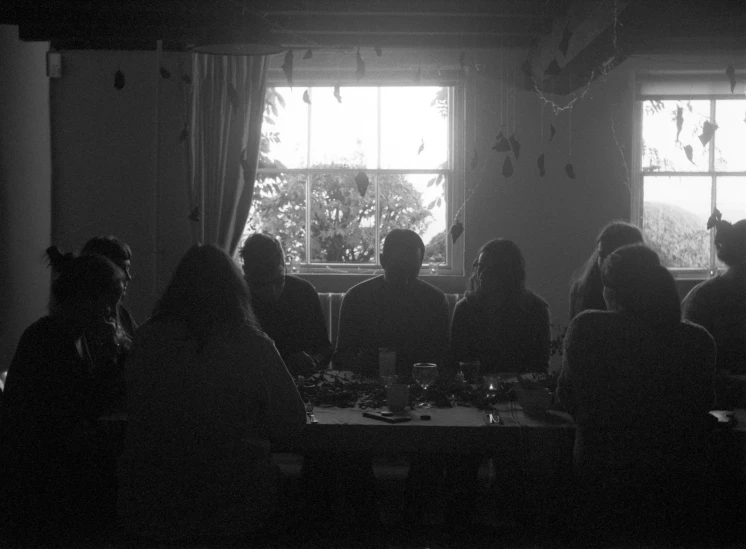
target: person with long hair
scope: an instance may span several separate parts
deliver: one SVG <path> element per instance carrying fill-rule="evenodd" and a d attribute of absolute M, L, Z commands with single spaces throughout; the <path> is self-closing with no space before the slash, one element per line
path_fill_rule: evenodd
<path fill-rule="evenodd" d="M 596 240 L 596 248 L 590 257 L 579 271 L 573 278 L 570 293 L 570 319 L 574 318 L 581 312 L 589 309 L 606 310 L 606 305 L 603 295 L 603 286 L 601 278 L 601 266 L 605 258 L 616 249 L 624 245 L 644 242 L 640 228 L 632 224 L 621 221 L 613 221 L 607 225 L 600 231 Z"/>
<path fill-rule="evenodd" d="M 211 245 L 195 245 L 184 255 L 150 319 L 138 329 L 126 370 L 128 426 L 119 472 L 119 515 L 127 532 L 156 541 L 241 538 L 252 535 L 268 524 L 279 482 L 271 454 L 272 443 L 288 444 L 299 434 L 306 422 L 305 408 L 296 387 L 272 341 L 259 328 L 252 313 L 250 292 L 238 266 L 223 250 Z"/>
<path fill-rule="evenodd" d="M 127 307 L 124 305 L 123 300 L 126 295 L 129 285 L 132 279 L 131 271 L 132 253 L 130 246 L 116 237 L 109 234 L 109 236 L 94 237 L 88 240 L 83 247 L 80 253 L 81 256 L 94 255 L 100 255 L 107 258 L 124 272 L 125 278 L 123 295 L 117 307 L 117 320 L 127 337 L 131 339 L 134 335 L 137 324 Z"/>
<path fill-rule="evenodd" d="M 607 311 L 591 310 L 583 312 L 571 321 L 564 342 L 563 364 L 558 383 L 558 397 L 577 422 L 574 457 L 584 529 L 599 527 L 611 536 L 635 527 L 648 535 L 653 529 L 670 534 L 683 533 L 701 517 L 694 509 L 705 501 L 702 496 L 707 435 L 712 419 L 708 414 L 713 401 L 713 380 L 715 361 L 715 343 L 704 328 L 682 320 L 678 294 L 672 275 L 662 266 L 656 253 L 641 243 L 618 248 L 603 261 L 601 272 Z"/>
<path fill-rule="evenodd" d="M 11 535 L 23 542 L 44 543 L 84 533 L 87 529 L 103 525 L 114 518 L 113 491 L 107 493 L 106 488 L 114 483 L 105 478 L 106 459 L 98 447 L 93 421 L 108 406 L 112 381 L 120 371 L 116 360 L 94 362 L 83 341 L 84 333 L 96 333 L 112 347 L 116 345 L 116 329 L 110 319 L 123 292 L 124 273 L 112 263 L 102 256 L 75 257 L 50 246 L 47 255 L 55 276 L 52 283 L 49 315 L 41 318 L 24 331 L 9 368 L 0 423 L 0 504 L 4 535 Z"/>
<path fill-rule="evenodd" d="M 451 348 L 454 361 L 480 361 L 484 372 L 546 372 L 550 355 L 550 317 L 548 303 L 525 287 L 525 262 L 521 251 L 512 240 L 496 239 L 486 243 L 481 247 L 473 264 L 473 271 L 470 281 L 470 289 L 455 306 L 451 327 Z"/>
<path fill-rule="evenodd" d="M 729 374 L 746 375 L 746 218 L 733 224 L 721 219 L 717 209 L 712 222 L 716 230 L 715 243 L 718 258 L 727 266 L 727 270 L 695 286 L 684 299 L 682 305 L 684 318 L 705 327 L 715 340 L 717 347 L 717 408 L 746 407 L 746 388 L 733 379 L 729 379 Z"/>

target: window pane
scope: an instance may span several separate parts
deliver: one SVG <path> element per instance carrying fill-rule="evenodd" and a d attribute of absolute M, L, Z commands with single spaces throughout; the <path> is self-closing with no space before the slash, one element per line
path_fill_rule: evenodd
<path fill-rule="evenodd" d="M 710 239 L 706 224 L 711 212 L 711 179 L 707 177 L 659 177 L 645 176 L 644 184 L 643 230 L 647 244 L 659 254 L 663 265 L 670 268 L 708 268 L 709 262 Z"/>
<path fill-rule="evenodd" d="M 327 263 L 376 263 L 375 236 L 375 214 L 376 182 L 372 174 L 368 174 L 369 183 L 363 197 L 355 180 L 355 172 L 332 173 L 314 174 L 312 181 L 311 227 L 311 261 Z"/>
<path fill-rule="evenodd" d="M 719 177 L 717 180 L 717 208 L 722 214 L 724 220 L 734 223 L 742 219 L 746 219 L 746 177 Z M 719 268 L 723 269 L 727 266 L 718 259 L 717 264 Z"/>
<path fill-rule="evenodd" d="M 447 262 L 445 236 L 447 231 L 446 222 L 446 195 L 447 177 L 439 174 L 388 174 L 381 175 L 381 228 L 380 235 L 382 243 L 389 231 L 395 228 L 405 228 L 413 230 L 421 236 L 426 246 L 424 263 L 436 262 L 443 263 Z"/>
<path fill-rule="evenodd" d="M 718 100 L 716 106 L 716 120 L 718 128 L 715 132 L 715 162 L 717 171 L 746 171 L 746 100 Z"/>
<path fill-rule="evenodd" d="M 341 104 L 334 96 L 334 87 L 315 87 L 310 92 L 312 116 L 311 123 L 311 167 L 319 167 L 333 165 L 363 167 L 376 167 L 378 162 L 377 151 L 377 127 L 378 93 L 376 88 L 366 87 L 344 87 L 340 88 Z"/>
<path fill-rule="evenodd" d="M 306 167 L 307 159 L 307 146 L 308 114 L 307 105 L 302 101 L 303 90 L 298 88 L 292 90 L 288 87 L 267 88 L 265 99 L 265 110 L 262 131 L 262 141 L 260 149 L 259 167 L 296 168 Z"/>
<path fill-rule="evenodd" d="M 381 87 L 381 167 L 385 169 L 447 169 L 449 128 L 448 119 L 448 87 L 429 86 L 427 87 Z"/>
<path fill-rule="evenodd" d="M 298 174 L 291 175 L 281 174 L 261 174 L 257 175 L 251 212 L 243 239 L 249 234 L 258 231 L 266 232 L 281 239 L 287 258 L 298 257 L 301 262 L 306 262 L 305 246 L 306 222 L 305 202 L 306 198 L 306 176 Z"/>
<path fill-rule="evenodd" d="M 643 161 L 642 166 L 644 172 L 668 171 L 709 171 L 709 145 L 703 146 L 699 138 L 704 120 L 710 120 L 710 102 L 706 100 L 671 100 L 663 101 L 646 99 L 643 103 Z M 682 127 L 677 139 L 677 108 L 681 108 Z M 688 160 L 685 151 L 685 146 L 692 146 L 692 162 Z"/>

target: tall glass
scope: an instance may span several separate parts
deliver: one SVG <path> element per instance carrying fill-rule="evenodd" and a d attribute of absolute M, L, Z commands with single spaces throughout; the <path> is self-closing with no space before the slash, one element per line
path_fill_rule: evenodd
<path fill-rule="evenodd" d="M 413 367 L 412 376 L 413 379 L 424 391 L 437 380 L 437 365 L 433 363 L 416 363 Z"/>

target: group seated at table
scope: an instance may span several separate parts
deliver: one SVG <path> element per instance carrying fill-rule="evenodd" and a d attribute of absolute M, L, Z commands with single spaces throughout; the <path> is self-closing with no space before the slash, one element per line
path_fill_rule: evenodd
<path fill-rule="evenodd" d="M 459 362 L 480 361 L 482 373 L 546 371 L 549 357 L 550 319 L 548 303 L 525 287 L 525 262 L 517 244 L 500 238 L 487 243 L 479 250 L 465 297 L 457 303 L 450 326 L 447 300 L 442 291 L 418 278 L 426 250 L 420 236 L 408 229 L 394 229 L 385 237 L 380 262 L 385 272 L 351 288 L 342 300 L 335 354 L 324 324 L 318 294 L 311 284 L 285 273 L 283 247 L 272 235 L 251 235 L 242 249 L 243 273 L 227 253 L 212 246 L 195 246 L 182 258 L 151 319 L 138 328 L 129 354 L 130 332 L 121 301 L 129 276 L 130 251 L 120 245 L 111 262 L 95 248 L 78 258 L 49 249 L 54 273 L 50 314 L 26 329 L 9 370 L 0 416 L 1 507 L 17 535 L 54 536 L 62 523 L 71 532 L 111 518 L 112 480 L 102 471 L 114 458 L 97 447 L 91 423 L 115 401 L 115 378 L 124 368 L 127 402 L 127 434 L 119 464 L 119 519 L 129 532 L 158 540 L 197 538 L 245 538 L 263 530 L 271 519 L 280 479 L 270 453 L 274 444 L 287 448 L 304 428 L 307 415 L 293 376 L 327 368 L 333 353 L 334 367 L 378 378 L 380 348 L 395 352 L 398 381 L 409 382 L 414 362 L 436 363 L 445 376 L 455 376 Z M 741 349 L 731 335 L 746 327 L 744 220 L 731 226 L 718 219 L 716 244 L 729 272 L 696 288 L 685 302 L 687 315 L 712 330 L 715 342 L 704 328 L 683 321 L 674 281 L 650 248 L 623 243 L 641 241 L 639 228 L 615 221 L 600 233 L 596 249 L 571 293 L 573 317 L 565 340 L 558 395 L 577 423 L 575 454 L 577 515 L 592 524 L 588 509 L 608 510 L 603 520 L 618 522 L 655 485 L 663 503 L 697 494 L 697 484 L 681 480 L 697 474 L 703 433 L 710 427 L 706 415 L 712 404 L 715 349 Z M 331 516 L 336 488 L 346 495 L 351 526 L 363 534 L 380 525 L 371 455 L 349 452 L 306 453 L 304 463 L 310 528 L 323 527 L 314 520 Z M 445 515 L 450 524 L 468 527 L 482 454 L 454 459 L 432 453 L 412 452 L 401 516 L 405 527 L 418 519 L 419 504 L 436 486 L 446 486 L 449 504 Z M 686 495 L 678 492 L 677 483 L 692 488 Z M 43 516 L 47 529 L 35 529 Z"/>

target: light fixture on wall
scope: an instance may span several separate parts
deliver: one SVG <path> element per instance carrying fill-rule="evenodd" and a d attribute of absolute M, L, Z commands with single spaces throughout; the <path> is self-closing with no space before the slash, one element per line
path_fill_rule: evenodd
<path fill-rule="evenodd" d="M 258 55 L 262 56 L 278 54 L 286 49 L 274 42 L 265 20 L 255 14 L 243 14 L 239 22 L 227 28 L 205 28 L 199 37 L 190 48 L 192 52 L 216 55 L 243 56 L 251 56 Z"/>

